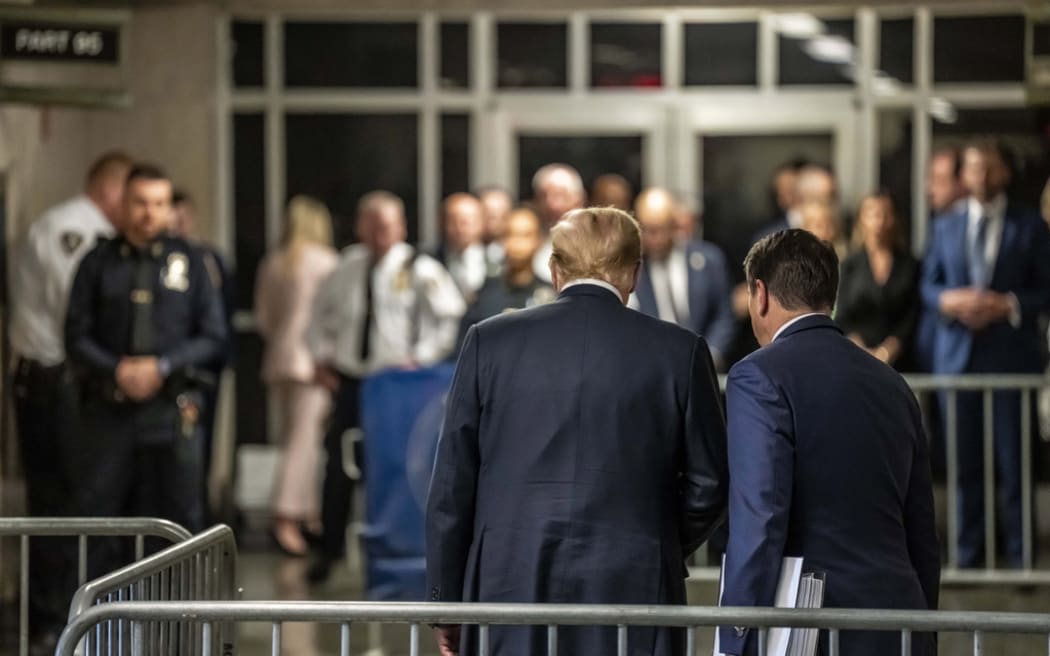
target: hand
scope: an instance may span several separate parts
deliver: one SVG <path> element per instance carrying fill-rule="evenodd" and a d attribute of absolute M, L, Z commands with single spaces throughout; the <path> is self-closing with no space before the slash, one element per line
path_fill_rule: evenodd
<path fill-rule="evenodd" d="M 330 392 L 335 393 L 340 388 L 340 378 L 332 367 L 325 365 L 317 365 L 315 372 L 315 381 Z"/>
<path fill-rule="evenodd" d="M 440 656 L 457 656 L 460 649 L 461 626 L 456 625 L 454 626 L 443 626 L 435 627 L 435 633 L 437 640 Z"/>
<path fill-rule="evenodd" d="M 160 373 L 158 359 L 153 356 L 144 356 L 140 357 L 127 357 L 122 359 L 118 365 L 116 375 L 116 380 L 119 388 L 131 400 L 141 402 L 153 398 L 160 390 L 163 385 L 163 378 Z"/>
<path fill-rule="evenodd" d="M 734 315 L 739 319 L 746 318 L 749 314 L 749 290 L 746 282 L 737 285 L 732 292 L 732 310 Z"/>
<path fill-rule="evenodd" d="M 941 313 L 948 317 L 963 321 L 963 317 L 972 314 L 976 308 L 981 290 L 974 288 L 958 288 L 945 291 L 940 295 L 939 302 L 939 306 Z"/>

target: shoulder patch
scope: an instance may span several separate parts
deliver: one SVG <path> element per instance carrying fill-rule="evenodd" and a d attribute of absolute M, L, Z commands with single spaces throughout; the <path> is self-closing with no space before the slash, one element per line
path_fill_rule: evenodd
<path fill-rule="evenodd" d="M 59 239 L 62 250 L 68 256 L 72 256 L 84 243 L 84 237 L 81 233 L 73 231 L 66 231 L 61 233 Z"/>

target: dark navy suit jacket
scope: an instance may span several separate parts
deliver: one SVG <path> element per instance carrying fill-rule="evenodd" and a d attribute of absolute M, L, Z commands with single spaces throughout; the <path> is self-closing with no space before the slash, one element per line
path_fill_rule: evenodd
<path fill-rule="evenodd" d="M 426 527 L 428 596 L 435 601 L 685 604 L 685 559 L 724 518 L 727 489 L 724 422 L 712 363 L 705 341 L 691 332 L 626 308 L 615 294 L 596 285 L 582 284 L 565 289 L 556 302 L 491 318 L 470 328 L 462 349 L 449 399 L 428 500 Z M 492 654 L 546 654 L 546 629 L 491 627 Z M 560 629 L 560 654 L 615 654 L 615 628 Z M 677 632 L 632 628 L 630 654 L 680 654 L 684 646 Z M 472 653 L 473 642 L 465 636 L 462 653 Z"/>
<path fill-rule="evenodd" d="M 733 339 L 735 324 L 731 303 L 731 287 L 724 254 L 717 246 L 708 242 L 692 241 L 685 248 L 685 263 L 688 283 L 689 321 L 685 327 L 704 337 L 715 352 L 723 357 L 727 355 Z M 635 293 L 640 311 L 650 316 L 659 317 L 656 297 L 648 270 L 643 266 Z"/>
<path fill-rule="evenodd" d="M 932 238 L 924 261 L 921 287 L 924 306 L 939 318 L 935 332 L 931 362 L 934 373 L 953 374 L 969 371 L 1000 372 L 1039 372 L 1043 371 L 1038 324 L 1039 315 L 1050 306 L 1050 234 L 1041 217 L 1013 206 L 1007 207 L 999 250 L 989 289 L 1005 293 L 1012 293 L 1017 297 L 1021 313 L 1021 324 L 1016 328 L 1006 321 L 993 324 L 978 335 L 962 324 L 939 314 L 939 296 L 946 290 L 971 286 L 969 269 L 967 236 L 968 216 L 967 203 L 960 203 L 955 210 L 933 221 Z"/>
<path fill-rule="evenodd" d="M 783 556 L 802 556 L 805 571 L 826 572 L 825 607 L 925 609 L 937 608 L 940 569 L 927 445 L 916 400 L 901 376 L 849 341 L 830 318 L 822 315 L 803 318 L 786 329 L 773 343 L 753 353 L 730 370 L 727 391 L 730 479 L 729 532 L 722 606 L 772 606 Z M 840 637 L 841 653 L 849 656 L 898 654 L 900 634 L 843 632 Z M 754 653 L 756 632 L 721 628 L 721 649 L 728 654 Z M 912 654 L 933 654 L 930 636 L 917 636 Z"/>

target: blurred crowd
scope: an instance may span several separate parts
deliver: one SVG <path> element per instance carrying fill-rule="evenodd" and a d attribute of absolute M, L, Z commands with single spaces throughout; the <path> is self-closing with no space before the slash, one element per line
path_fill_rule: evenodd
<path fill-rule="evenodd" d="M 567 211 L 589 205 L 630 210 L 640 222 L 645 256 L 630 307 L 704 335 L 721 372 L 756 348 L 748 317 L 749 291 L 739 272 L 741 255 L 703 239 L 703 214 L 669 189 L 634 189 L 618 174 L 601 175 L 588 190 L 576 169 L 556 162 L 534 172 L 530 200 L 520 203 L 498 186 L 451 194 L 441 204 L 442 240 L 434 249 L 408 244 L 404 202 L 385 190 L 372 191 L 357 202 L 354 244 L 336 252 L 330 210 L 318 199 L 296 195 L 286 207 L 283 235 L 256 271 L 254 322 L 266 345 L 261 374 L 277 412 L 282 453 L 272 501 L 273 540 L 291 556 L 315 555 L 307 575 L 322 582 L 344 553 L 357 464 L 362 441 L 344 438 L 360 424 L 359 390 L 363 379 L 382 369 L 425 367 L 452 360 L 469 325 L 500 313 L 552 302 L 549 230 Z M 194 202 L 161 169 L 109 152 L 90 168 L 82 194 L 48 211 L 31 226 L 16 254 L 11 341 L 18 358 L 13 389 L 31 515 L 146 515 L 171 518 L 193 529 L 202 527 L 218 378 L 229 363 L 233 344 L 231 270 L 220 253 L 197 237 Z M 1009 198 L 1009 156 L 991 140 L 937 150 L 929 162 L 927 192 L 932 217 L 925 262 L 912 256 L 897 208 L 888 193 L 870 193 L 854 208 L 842 208 L 833 171 L 823 163 L 795 160 L 780 165 L 769 183 L 777 210 L 751 243 L 779 230 L 801 228 L 833 244 L 841 259 L 841 282 L 835 318 L 844 332 L 870 355 L 900 370 L 949 374 L 1041 371 L 1047 344 L 1044 317 L 1050 305 L 1050 231 L 1019 199 Z M 996 394 L 995 415 L 1000 551 L 1014 565 L 1021 558 L 1019 404 L 1006 392 Z M 964 567 L 982 564 L 984 527 L 979 403 L 960 402 L 960 554 Z M 34 611 L 35 628 L 65 624 L 45 602 Z M 42 568 L 61 571 L 62 554 L 41 552 L 32 558 Z M 944 408 L 931 408 L 935 437 Z M 1050 214 L 1050 192 L 1040 204 Z"/>

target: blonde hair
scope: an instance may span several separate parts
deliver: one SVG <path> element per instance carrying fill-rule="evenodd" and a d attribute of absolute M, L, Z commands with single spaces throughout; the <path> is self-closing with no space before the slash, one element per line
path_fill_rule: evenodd
<path fill-rule="evenodd" d="M 635 269 L 641 260 L 641 236 L 638 222 L 626 212 L 612 208 L 592 208 L 569 211 L 551 230 L 552 253 L 550 260 L 565 282 L 587 278 L 603 280 L 621 289 L 632 287 Z"/>
<path fill-rule="evenodd" d="M 304 247 L 310 244 L 331 248 L 333 244 L 331 215 L 326 205 L 315 198 L 303 195 L 297 195 L 291 199 L 287 207 L 285 228 L 281 242 L 284 258 L 285 272 L 291 272 L 299 265 Z"/>

